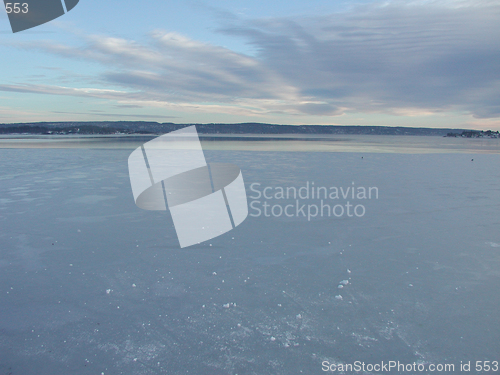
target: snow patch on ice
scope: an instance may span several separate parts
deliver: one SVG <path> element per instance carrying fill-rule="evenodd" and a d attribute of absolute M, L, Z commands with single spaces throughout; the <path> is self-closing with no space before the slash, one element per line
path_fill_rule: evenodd
<path fill-rule="evenodd" d="M 487 242 L 485 243 L 491 247 L 495 247 L 496 248 L 500 247 L 500 244 L 493 242 Z"/>

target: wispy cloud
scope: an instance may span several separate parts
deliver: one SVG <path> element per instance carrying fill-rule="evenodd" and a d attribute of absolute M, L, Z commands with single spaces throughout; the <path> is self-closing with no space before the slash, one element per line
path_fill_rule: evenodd
<path fill-rule="evenodd" d="M 500 4 L 489 2 L 483 4 L 463 2 L 451 5 L 446 2 L 422 2 L 406 3 L 396 2 L 358 8 L 355 12 L 304 19 L 277 19 L 256 21 L 223 29 L 225 33 L 246 37 L 259 51 L 258 57 L 269 69 L 280 72 L 281 78 L 299 90 L 300 94 L 360 112 L 378 112 L 397 113 L 401 110 L 418 110 L 435 112 L 451 110 L 472 112 L 476 117 L 498 117 L 500 113 L 500 40 L 497 36 L 500 32 Z"/>
<path fill-rule="evenodd" d="M 107 112 L 103 113 L 98 113 L 101 111 L 94 111 L 90 110 L 89 112 L 74 112 L 54 111 L 51 112 L 56 114 L 71 115 L 75 115 L 94 116 L 111 117 L 115 118 L 120 117 L 140 118 L 162 119 L 170 119 L 179 118 L 176 116 L 166 116 L 158 115 L 136 114 L 110 113 Z"/>
<path fill-rule="evenodd" d="M 414 2 L 388 2 L 355 8 L 349 12 L 318 17 L 267 19 L 244 21 L 235 18 L 221 28 L 220 32 L 246 40 L 258 51 L 253 57 L 223 47 L 197 41 L 175 33 L 154 31 L 145 43 L 104 36 L 89 37 L 78 47 L 47 42 L 33 46 L 51 54 L 98 63 L 104 68 L 97 80 L 102 87 L 114 87 L 116 90 L 79 88 L 26 84 L 0 85 L 0 90 L 103 98 L 113 100 L 124 106 L 153 106 L 185 111 L 238 114 L 248 116 L 272 114 L 334 116 L 346 113 L 382 113 L 406 116 L 413 116 L 452 111 L 472 114 L 476 118 L 500 118 L 500 3 L 487 1 L 477 2 L 418 1 Z"/>

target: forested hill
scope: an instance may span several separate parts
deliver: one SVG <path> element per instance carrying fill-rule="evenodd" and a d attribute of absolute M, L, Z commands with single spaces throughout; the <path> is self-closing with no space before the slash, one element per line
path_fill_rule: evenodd
<path fill-rule="evenodd" d="M 48 122 L 5 124 L 0 124 L 0 134 L 162 134 L 188 126 L 196 125 L 199 134 L 269 134 L 273 135 L 280 134 L 344 134 L 385 135 L 417 135 L 444 136 L 450 133 L 464 131 L 464 129 L 396 127 L 384 126 L 366 126 L 348 125 L 344 126 L 334 125 L 282 125 L 258 123 L 218 124 L 183 124 L 148 122 L 118 121 L 114 122 Z"/>

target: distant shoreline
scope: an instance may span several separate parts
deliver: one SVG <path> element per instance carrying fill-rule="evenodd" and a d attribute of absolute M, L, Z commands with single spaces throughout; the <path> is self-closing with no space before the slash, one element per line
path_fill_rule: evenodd
<path fill-rule="evenodd" d="M 483 132 L 463 129 L 437 128 L 393 127 L 385 126 L 337 125 L 282 125 L 258 123 L 218 124 L 181 124 L 150 122 L 116 121 L 114 122 L 46 122 L 24 123 L 0 124 L 0 135 L 153 135 L 151 136 L 162 134 L 183 128 L 187 126 L 196 125 L 199 135 L 308 135 L 338 135 L 343 134 L 358 135 L 403 135 L 438 136 L 459 136 L 463 133 L 478 135 Z"/>

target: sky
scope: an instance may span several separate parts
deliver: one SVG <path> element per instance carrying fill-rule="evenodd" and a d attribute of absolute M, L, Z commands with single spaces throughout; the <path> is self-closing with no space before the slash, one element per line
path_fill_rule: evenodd
<path fill-rule="evenodd" d="M 81 0 L 74 9 L 58 19 L 32 29 L 13 34 L 5 11 L 0 11 L 0 123 L 47 121 L 150 121 L 184 123 L 241 123 L 369 125 L 483 129 L 500 130 L 500 1 L 440 0 L 410 1 L 355 1 L 313 0 L 242 1 L 238 0 L 180 1 Z"/>

